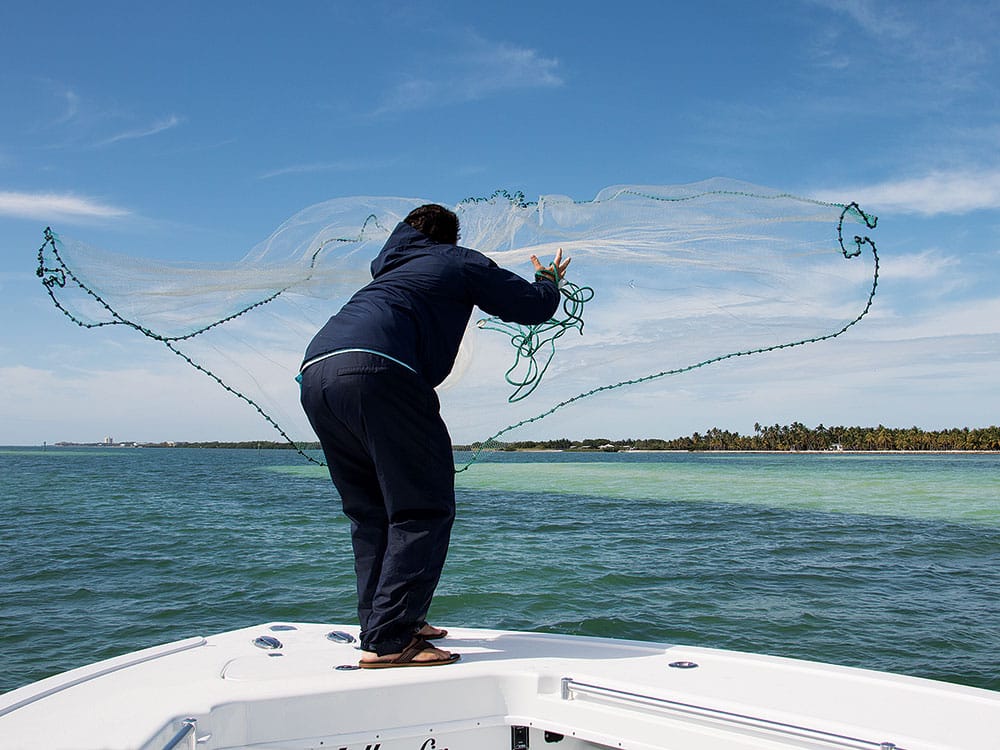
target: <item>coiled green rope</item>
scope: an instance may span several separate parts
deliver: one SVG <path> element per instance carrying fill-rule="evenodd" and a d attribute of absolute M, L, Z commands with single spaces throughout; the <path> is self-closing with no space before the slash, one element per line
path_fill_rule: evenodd
<path fill-rule="evenodd" d="M 508 402 L 514 403 L 528 397 L 539 385 L 555 354 L 557 340 L 571 330 L 577 330 L 582 336 L 584 326 L 583 313 L 585 304 L 593 298 L 595 290 L 586 286 L 582 287 L 563 280 L 559 290 L 563 296 L 562 309 L 565 317 L 551 319 L 545 323 L 533 326 L 524 326 L 506 322 L 496 317 L 485 318 L 477 322 L 479 329 L 497 331 L 508 335 L 516 353 L 514 363 L 505 373 L 505 381 L 514 387 L 514 391 L 508 398 Z M 514 374 L 522 368 L 525 372 L 519 376 Z M 544 361 L 538 362 L 542 356 Z"/>

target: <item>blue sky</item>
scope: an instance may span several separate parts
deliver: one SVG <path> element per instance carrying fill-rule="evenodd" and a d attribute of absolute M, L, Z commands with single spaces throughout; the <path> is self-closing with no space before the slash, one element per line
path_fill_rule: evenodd
<path fill-rule="evenodd" d="M 660 431 L 665 438 L 715 426 L 749 432 L 755 421 L 938 427 L 996 425 L 1000 408 L 996 377 L 1000 352 L 1000 3 L 785 0 L 766 3 L 562 2 L 386 3 L 7 3 L 0 32 L 0 363 L 0 445 L 115 438 L 141 440 L 270 437 L 235 405 L 158 351 L 132 346 L 127 334 L 80 331 L 51 306 L 34 276 L 34 256 L 45 225 L 105 249 L 153 258 L 235 261 L 297 210 L 331 197 L 356 195 L 416 196 L 447 203 L 504 189 L 588 199 L 603 187 L 620 183 L 679 184 L 720 176 L 838 201 L 856 200 L 880 217 L 879 246 L 886 266 L 875 314 L 842 344 L 748 366 L 739 373 L 740 398 L 726 398 L 726 376 L 686 393 Z"/>

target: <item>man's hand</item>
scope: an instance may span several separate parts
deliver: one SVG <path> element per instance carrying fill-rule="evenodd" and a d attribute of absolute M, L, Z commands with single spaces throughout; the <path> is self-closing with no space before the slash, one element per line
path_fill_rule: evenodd
<path fill-rule="evenodd" d="M 541 275 L 550 279 L 557 283 L 564 278 L 566 269 L 570 263 L 571 258 L 567 258 L 564 262 L 562 258 L 563 249 L 559 248 L 552 263 L 547 268 L 542 266 L 537 256 L 532 255 L 531 259 L 536 276 Z"/>

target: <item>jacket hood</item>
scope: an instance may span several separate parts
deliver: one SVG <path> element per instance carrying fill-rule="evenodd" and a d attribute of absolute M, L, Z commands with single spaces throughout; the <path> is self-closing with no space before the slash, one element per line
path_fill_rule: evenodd
<path fill-rule="evenodd" d="M 371 273 L 374 278 L 401 265 L 411 258 L 415 251 L 423 250 L 442 245 L 433 240 L 404 222 L 400 222 L 393 231 L 378 255 L 371 263 Z"/>

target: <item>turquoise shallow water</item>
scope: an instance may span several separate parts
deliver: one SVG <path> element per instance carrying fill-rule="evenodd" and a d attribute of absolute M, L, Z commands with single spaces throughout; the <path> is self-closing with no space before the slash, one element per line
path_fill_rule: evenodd
<path fill-rule="evenodd" d="M 495 455 L 458 476 L 459 514 L 448 563 L 431 615 L 437 624 L 612 636 L 760 652 L 906 673 L 1000 690 L 1000 455 L 608 454 L 519 453 Z M 50 449 L 0 449 L 0 560 L 0 643 L 6 656 L 0 692 L 66 669 L 150 645 L 272 620 L 354 623 L 353 577 L 347 526 L 325 473 L 285 451 L 163 449 Z"/>

